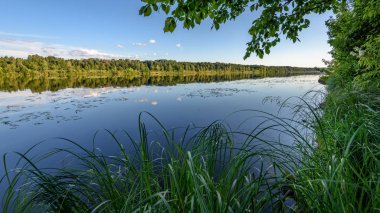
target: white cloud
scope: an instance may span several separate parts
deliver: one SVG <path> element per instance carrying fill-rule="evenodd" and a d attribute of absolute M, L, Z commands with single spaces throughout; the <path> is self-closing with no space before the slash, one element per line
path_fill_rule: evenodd
<path fill-rule="evenodd" d="M 180 42 L 179 44 L 178 42 L 176 45 L 177 48 L 180 48 L 181 46 Z"/>
<path fill-rule="evenodd" d="M 42 35 L 30 34 L 13 33 L 5 32 L 0 32 L 0 35 L 4 36 L 17 37 L 30 38 L 47 39 L 57 39 L 58 37 Z"/>
<path fill-rule="evenodd" d="M 133 46 L 144 47 L 148 46 L 147 45 L 146 43 L 142 43 L 138 42 L 139 43 L 132 43 Z"/>
<path fill-rule="evenodd" d="M 0 38 L 0 56 L 11 56 L 25 58 L 29 55 L 33 54 L 37 54 L 43 56 L 54 56 L 64 58 L 69 58 L 78 59 L 89 58 L 112 59 L 139 59 L 139 55 L 119 55 L 100 51 L 95 49 L 91 49 L 79 47 L 69 46 L 58 44 L 50 44 L 42 42 L 25 40 L 11 39 L 4 39 Z"/>
<path fill-rule="evenodd" d="M 13 50 L 6 50 L 0 49 L 0 57 L 3 56 L 12 56 L 18 58 L 23 58 L 27 57 L 28 54 L 27 53 L 23 51 Z"/>
<path fill-rule="evenodd" d="M 156 40 L 152 39 L 150 40 L 146 43 L 138 42 L 132 43 L 133 46 L 144 47 L 148 46 L 150 44 L 155 44 L 156 42 Z"/>
<path fill-rule="evenodd" d="M 154 51 L 153 56 L 157 56 L 157 53 L 155 52 Z"/>
<path fill-rule="evenodd" d="M 121 44 L 117 44 L 116 47 L 119 48 L 125 48 L 124 45 Z"/>
<path fill-rule="evenodd" d="M 74 57 L 75 58 L 102 58 L 107 59 L 118 58 L 117 56 L 112 54 L 100 52 L 98 50 L 82 48 L 77 48 L 79 49 L 74 49 L 69 51 L 69 55 Z"/>

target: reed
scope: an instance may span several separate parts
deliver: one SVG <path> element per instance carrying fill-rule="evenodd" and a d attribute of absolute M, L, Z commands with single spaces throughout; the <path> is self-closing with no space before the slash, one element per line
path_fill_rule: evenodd
<path fill-rule="evenodd" d="M 62 138 L 65 143 L 71 144 L 76 149 L 66 149 L 58 148 L 37 157 L 30 157 L 30 150 L 36 149 L 40 144 L 33 147 L 25 153 L 17 153 L 20 158 L 16 169 L 11 169 L 7 164 L 7 156 L 2 157 L 5 174 L 0 182 L 8 187 L 2 198 L 2 212 L 9 212 L 189 212 L 221 212 L 304 211 L 363 212 L 380 210 L 380 202 L 380 158 L 378 122 L 378 97 L 367 97 L 361 93 L 356 95 L 347 93 L 345 98 L 339 94 L 342 99 L 327 97 L 323 110 L 300 98 L 302 104 L 293 109 L 299 117 L 283 118 L 263 112 L 251 110 L 254 119 L 262 119 L 261 123 L 249 132 L 233 131 L 221 122 L 215 122 L 204 128 L 199 129 L 185 128 L 179 140 L 174 135 L 175 131 L 168 130 L 152 115 L 148 113 L 140 114 L 138 129 L 140 138 L 136 139 L 125 132 L 130 140 L 121 142 L 115 135 L 108 131 L 118 149 L 118 155 L 108 156 L 97 150 L 95 143 L 92 148 L 83 147 L 77 142 Z M 74 161 L 76 166 L 65 166 L 54 168 L 40 168 L 37 163 L 61 154 Z M 162 129 L 160 140 L 152 142 L 144 122 L 143 115 L 151 116 Z M 295 142 L 290 145 L 264 136 L 269 134 L 281 134 L 291 138 Z M 350 107 L 344 107 L 339 101 L 347 102 L 347 98 L 351 99 Z M 362 100 L 370 98 L 372 102 L 367 105 L 362 104 Z"/>

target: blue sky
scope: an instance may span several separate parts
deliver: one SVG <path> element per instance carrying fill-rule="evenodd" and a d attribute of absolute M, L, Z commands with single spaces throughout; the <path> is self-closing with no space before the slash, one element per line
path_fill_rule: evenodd
<path fill-rule="evenodd" d="M 144 60 L 169 59 L 180 61 L 200 61 L 251 64 L 300 66 L 310 67 L 323 66 L 322 59 L 330 59 L 328 52 L 331 49 L 327 43 L 327 29 L 324 24 L 331 14 L 315 15 L 310 15 L 311 27 L 302 32 L 300 38 L 301 42 L 293 43 L 288 40 L 282 39 L 281 43 L 271 50 L 271 54 L 260 59 L 253 54 L 248 60 L 243 60 L 246 42 L 250 41 L 250 37 L 247 31 L 256 15 L 247 11 L 234 21 L 226 23 L 217 31 L 211 29 L 211 22 L 207 20 L 192 30 L 183 29 L 180 24 L 174 33 L 163 33 L 163 27 L 165 18 L 164 14 L 153 13 L 149 18 L 138 15 L 138 11 L 142 4 L 140 0 L 66 0 L 62 1 L 44 0 L 0 0 L 0 56 L 6 56 L 25 57 L 30 54 L 51 55 L 66 58 L 86 58 L 90 57 L 109 58 L 127 58 Z"/>

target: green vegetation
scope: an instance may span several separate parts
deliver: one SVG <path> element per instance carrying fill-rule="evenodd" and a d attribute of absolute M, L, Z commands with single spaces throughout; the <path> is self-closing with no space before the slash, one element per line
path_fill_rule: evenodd
<path fill-rule="evenodd" d="M 36 55 L 31 55 L 26 59 L 7 57 L 0 58 L 0 91 L 15 91 L 19 90 L 30 89 L 35 92 L 40 92 L 48 90 L 53 91 L 66 88 L 87 87 L 123 86 L 156 85 L 173 85 L 177 83 L 204 82 L 212 82 L 226 80 L 234 80 L 246 78 L 253 78 L 310 74 L 318 74 L 324 69 L 320 68 L 306 68 L 283 66 L 276 67 L 272 66 L 244 65 L 220 63 L 201 63 L 179 62 L 167 60 L 146 61 L 132 60 L 125 60 L 121 59 L 117 60 L 89 59 L 77 60 L 52 57 L 43 57 Z"/>
<path fill-rule="evenodd" d="M 76 88 L 83 87 L 90 88 L 113 87 L 128 87 L 146 85 L 153 85 L 166 86 L 186 83 L 203 82 L 205 83 L 210 82 L 231 81 L 232 80 L 247 79 L 269 77 L 278 77 L 294 75 L 305 75 L 305 73 L 285 73 L 281 74 L 277 73 L 267 74 L 264 75 L 257 72 L 252 72 L 248 71 L 244 72 L 218 72 L 214 71 L 190 72 L 184 71 L 186 72 L 160 72 L 149 75 L 133 75 L 131 74 L 111 76 L 99 76 L 77 75 L 71 75 L 64 77 L 56 77 L 40 78 L 30 77 L 8 78 L 0 78 L 0 91 L 16 91 L 29 89 L 33 92 L 54 91 L 67 88 Z M 316 73 L 310 72 L 309 74 L 314 74 Z"/>
<path fill-rule="evenodd" d="M 44 57 L 36 55 L 30 55 L 27 59 L 8 57 L 4 57 L 0 58 L 0 72 L 1 76 L 9 75 L 44 76 L 55 76 L 82 73 L 95 72 L 88 75 L 96 74 L 100 76 L 122 73 L 127 73 L 140 72 L 144 73 L 155 72 L 177 72 L 190 71 L 194 72 L 209 71 L 228 72 L 256 71 L 264 73 L 277 73 L 306 72 L 321 71 L 321 68 L 307 68 L 283 66 L 242 65 L 238 64 L 200 62 L 179 62 L 172 60 L 164 60 L 146 61 L 122 59 L 94 59 L 94 58 L 78 60 L 57 58 L 52 56 Z"/>
<path fill-rule="evenodd" d="M 270 48 L 278 43 L 282 34 L 295 42 L 298 38 L 298 33 L 309 25 L 306 15 L 312 13 L 321 13 L 331 10 L 337 15 L 326 22 L 329 29 L 329 42 L 332 47 L 332 60 L 329 65 L 328 76 L 319 80 L 328 84 L 328 92 L 323 105 L 323 116 L 316 119 L 317 125 L 316 132 L 318 145 L 310 164 L 299 168 L 292 176 L 293 183 L 291 187 L 298 205 L 310 211 L 363 212 L 380 210 L 380 132 L 380 118 L 380 0 L 362 0 L 346 1 L 334 0 L 322 1 L 318 0 L 298 1 L 294 0 L 256 1 L 251 0 L 237 1 L 178 1 L 152 0 L 147 2 L 140 10 L 140 14 L 147 16 L 153 11 L 163 10 L 169 16 L 166 20 L 164 30 L 172 32 L 176 26 L 176 22 L 182 22 L 185 28 L 192 28 L 203 20 L 209 18 L 213 21 L 213 25 L 216 29 L 228 20 L 233 20 L 249 7 L 252 12 L 259 12 L 259 17 L 253 22 L 249 32 L 252 37 L 252 41 L 247 43 L 247 48 L 245 58 L 249 57 L 252 52 L 261 58 L 265 54 L 269 54 Z"/>
<path fill-rule="evenodd" d="M 6 174 L 2 181 L 10 186 L 3 196 L 3 212 L 28 212 L 32 211 L 43 212 L 146 212 L 196 212 L 257 211 L 271 210 L 275 211 L 288 210 L 295 207 L 289 182 L 289 171 L 296 171 L 298 166 L 303 165 L 304 159 L 311 159 L 312 146 L 308 145 L 302 131 L 294 126 L 300 125 L 306 128 L 304 124 L 270 115 L 265 113 L 252 111 L 256 118 L 264 121 L 249 133 L 239 132 L 232 132 L 222 124 L 217 122 L 203 129 L 184 129 L 181 137 L 175 136 L 178 131 L 167 130 L 156 120 L 162 129 L 160 140 L 155 139 L 154 134 L 149 134 L 140 113 L 139 126 L 140 139 L 136 140 L 132 139 L 123 143 L 110 132 L 108 132 L 116 143 L 108 145 L 117 147 L 118 153 L 112 156 L 108 156 L 96 149 L 95 138 L 93 148 L 86 148 L 75 142 L 65 139 L 67 148 L 70 144 L 75 148 L 55 149 L 48 153 L 33 157 L 28 153 L 44 144 L 34 147 L 24 154 L 17 153 L 20 157 L 16 170 L 7 170 L 7 156 L 3 157 Z M 279 143 L 276 138 L 274 140 L 264 139 L 264 134 L 282 133 L 296 139 L 300 149 Z M 51 159 L 62 159 L 66 162 L 75 162 L 58 168 L 44 168 L 38 165 L 44 161 L 51 162 Z"/>
<path fill-rule="evenodd" d="M 299 32 L 310 26 L 310 21 L 307 16 L 312 13 L 321 14 L 327 11 L 334 11 L 336 14 L 343 5 L 343 8 L 348 1 L 342 0 L 307 0 L 303 1 L 297 0 L 274 0 L 270 1 L 258 0 L 241 0 L 237 1 L 223 0 L 192 1 L 176 0 L 142 0 L 145 4 L 139 11 L 140 15 L 149 16 L 154 11 L 161 11 L 168 16 L 165 21 L 164 32 L 173 32 L 176 28 L 178 23 L 182 23 L 184 28 L 189 29 L 201 24 L 203 20 L 210 19 L 213 21 L 212 28 L 219 29 L 221 25 L 228 21 L 234 20 L 240 15 L 248 9 L 253 13 L 254 19 L 251 26 L 248 31 L 249 35 L 253 38 L 247 44 L 245 59 L 249 57 L 253 53 L 263 59 L 264 54 L 269 54 L 271 48 L 281 41 L 280 36 L 283 35 L 294 42 L 299 41 Z"/>
<path fill-rule="evenodd" d="M 1 181 L 9 186 L 2 199 L 3 211 L 54 211 L 155 212 L 209 212 L 250 211 L 343 212 L 375 212 L 380 210 L 380 88 L 379 66 L 380 52 L 380 2 L 376 0 L 360 0 L 342 3 L 339 8 L 334 7 L 335 1 L 315 1 L 270 1 L 274 4 L 259 0 L 260 5 L 277 5 L 281 10 L 267 11 L 265 17 L 279 18 L 281 23 L 285 22 L 276 14 L 293 2 L 310 6 L 291 10 L 302 12 L 295 20 L 303 18 L 302 14 L 321 11 L 332 8 L 336 9 L 337 17 L 327 22 L 329 29 L 329 42 L 333 48 L 332 53 L 333 59 L 329 66 L 328 93 L 323 104 L 318 108 L 305 101 L 303 107 L 296 108 L 295 121 L 265 114 L 266 121 L 248 133 L 234 133 L 217 123 L 201 130 L 190 139 L 185 136 L 179 141 L 174 141 L 171 132 L 162 127 L 164 140 L 151 144 L 142 119 L 139 124 L 140 138 L 138 142 L 131 139 L 132 146 L 126 148 L 115 139 L 121 153 L 119 157 L 107 157 L 96 151 L 83 148 L 74 142 L 70 142 L 81 148 L 81 154 L 65 149 L 58 149 L 39 158 L 44 159 L 62 152 L 74 157 L 84 168 L 41 169 L 35 164 L 39 159 L 30 160 L 26 155 L 20 154 L 23 163 L 17 171 L 8 170 L 5 156 L 4 162 L 6 174 Z M 211 17 L 217 23 L 236 17 L 249 1 L 238 1 L 244 4 L 233 1 L 207 1 L 163 1 L 149 1 L 142 13 L 148 16 L 152 9 L 159 9 L 152 2 L 165 3 L 159 6 L 165 11 L 170 11 L 167 4 L 178 6 L 179 10 L 171 11 L 176 18 L 191 27 L 193 20 Z M 274 130 L 290 136 L 296 143 L 290 146 L 261 138 L 263 133 Z M 289 29 L 296 36 L 301 23 L 295 22 Z M 166 26 L 170 32 L 173 28 L 172 18 Z M 187 14 L 194 14 L 188 19 L 180 20 Z M 315 133 L 304 134 L 305 130 L 311 129 Z M 255 48 L 247 52 L 256 52 L 261 48 Z M 202 10 L 213 6 L 215 10 Z M 317 9 L 301 11 L 311 7 Z M 260 19 L 254 26 L 264 21 Z"/>
<path fill-rule="evenodd" d="M 326 208 L 339 212 L 338 209 L 355 212 L 380 211 L 380 205 L 380 92 L 380 2 L 375 0 L 366 0 L 364 1 L 355 1 L 342 7 L 336 18 L 328 20 L 329 33 L 329 43 L 333 48 L 332 52 L 333 59 L 329 66 L 329 75 L 327 79 L 328 94 L 325 99 L 323 116 L 320 121 L 320 126 L 317 130 L 319 148 L 314 155 L 319 157 L 318 168 L 310 171 L 301 170 L 301 173 L 312 173 L 308 178 L 321 180 L 310 185 L 305 192 L 299 194 L 299 198 L 309 195 L 315 195 L 313 203 L 309 202 L 310 206 L 326 203 Z M 338 205 L 342 207 L 337 209 Z"/>

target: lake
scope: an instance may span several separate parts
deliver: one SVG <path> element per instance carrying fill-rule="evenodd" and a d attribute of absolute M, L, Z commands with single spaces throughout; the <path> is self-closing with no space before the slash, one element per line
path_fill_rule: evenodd
<path fill-rule="evenodd" d="M 109 145 L 112 138 L 103 130 L 108 129 L 123 140 L 128 141 L 123 131 L 129 132 L 133 137 L 137 137 L 138 117 L 140 112 L 148 112 L 155 116 L 167 129 L 184 128 L 189 125 L 193 127 L 204 127 L 217 120 L 225 121 L 233 129 L 240 128 L 241 131 L 248 131 L 257 125 L 260 120 L 251 118 L 255 113 L 240 110 L 251 109 L 277 114 L 281 102 L 292 96 L 301 96 L 311 90 L 320 90 L 324 87 L 318 84 L 319 75 L 301 75 L 299 76 L 263 78 L 201 83 L 178 84 L 167 86 L 157 86 L 153 85 L 145 86 L 86 88 L 82 87 L 61 89 L 57 91 L 47 91 L 33 92 L 29 89 L 9 92 L 0 91 L 0 154 L 16 151 L 23 152 L 33 145 L 46 139 L 45 145 L 39 147 L 37 152 L 57 146 L 66 146 L 57 137 L 67 138 L 77 142 L 87 147 L 91 145 L 94 134 L 100 131 L 96 138 L 96 146 L 103 151 L 111 153 L 115 150 Z M 150 134 L 154 135 L 160 133 L 160 128 L 151 116 L 146 113 L 142 116 Z M 290 116 L 288 110 L 281 110 L 279 116 Z M 294 102 L 298 99 L 292 99 L 288 102 Z M 244 125 L 238 126 L 244 121 Z"/>

